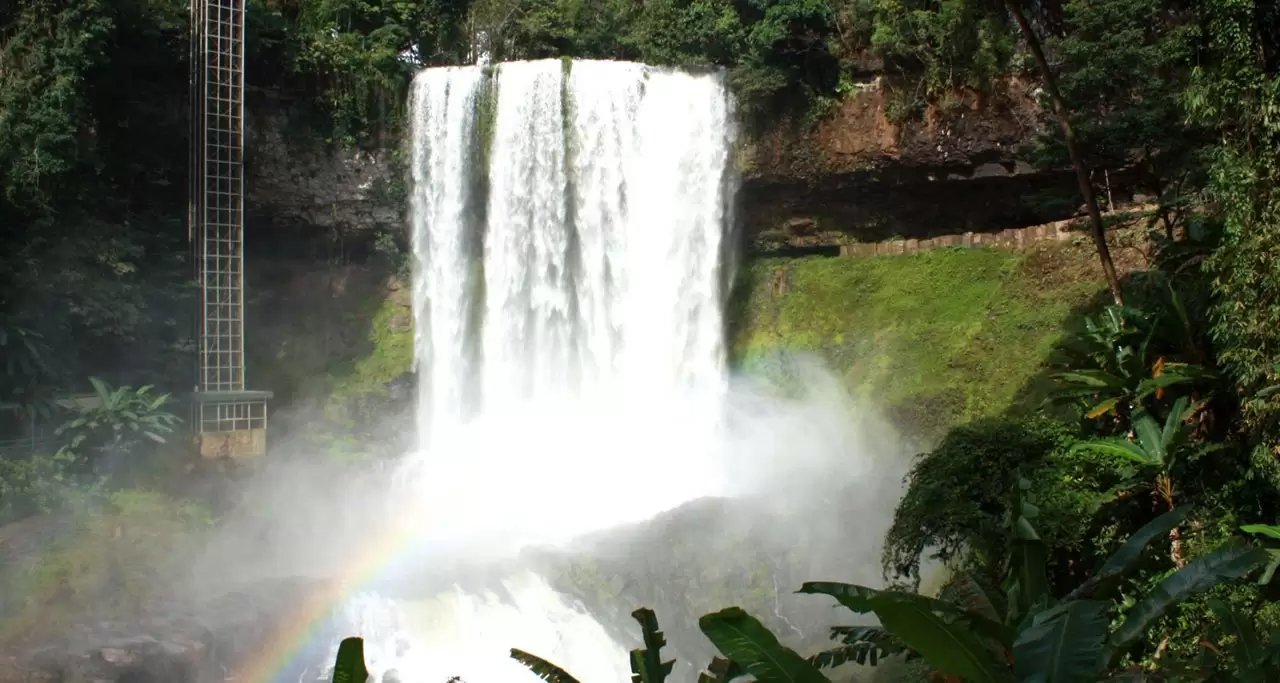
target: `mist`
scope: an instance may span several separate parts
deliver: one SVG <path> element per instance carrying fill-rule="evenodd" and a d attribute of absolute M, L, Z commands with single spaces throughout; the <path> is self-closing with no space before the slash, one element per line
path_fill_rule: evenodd
<path fill-rule="evenodd" d="M 293 578 L 350 583 L 330 609 L 327 627 L 298 665 L 318 674 L 341 636 L 366 637 L 374 674 L 396 670 L 403 680 L 491 680 L 527 676 L 506 654 L 514 646 L 547 657 L 589 681 L 628 673 L 625 650 L 638 645 L 638 631 L 627 615 L 641 606 L 654 607 L 683 668 L 705 666 L 712 650 L 697 629 L 693 603 L 713 597 L 723 601 L 704 610 L 744 603 L 789 643 L 802 648 L 824 641 L 827 626 L 854 621 L 822 598 L 792 594 L 805 580 L 835 580 L 880 585 L 879 547 L 892 516 L 908 461 L 901 441 L 871 407 L 860 405 L 814 355 L 782 354 L 770 374 L 736 374 L 730 380 L 719 420 L 707 431 L 705 416 L 634 402 L 586 405 L 551 404 L 497 420 L 506 430 L 482 419 L 429 447 L 388 461 L 334 462 L 279 442 L 262 470 L 241 482 L 235 507 L 216 529 L 188 576 L 174 578 L 186 594 L 208 598 Z M 575 586 L 569 575 L 580 564 L 631 574 L 605 604 L 589 596 L 596 586 Z M 690 581 L 691 568 L 716 574 L 729 584 L 706 596 L 665 594 L 676 582 Z M 759 585 L 732 583 L 767 568 L 768 599 L 761 604 Z M 405 421 L 396 417 L 382 427 L 395 440 Z M 371 571 L 352 576 L 352 566 L 368 560 L 376 565 Z M 389 548 L 385 539 L 393 528 L 399 540 Z"/>

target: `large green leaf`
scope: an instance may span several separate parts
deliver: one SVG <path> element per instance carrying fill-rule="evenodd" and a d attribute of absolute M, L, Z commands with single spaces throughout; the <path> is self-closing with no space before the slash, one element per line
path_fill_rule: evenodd
<path fill-rule="evenodd" d="M 1134 462 L 1146 467 L 1157 467 L 1163 464 L 1163 460 L 1147 452 L 1142 446 L 1126 439 L 1116 438 L 1102 438 L 1085 441 L 1074 445 L 1070 452 L 1076 452 L 1086 450 Z"/>
<path fill-rule="evenodd" d="M 1264 570 L 1257 581 L 1261 585 L 1270 584 L 1275 574 L 1280 568 L 1280 548 L 1276 548 L 1273 543 L 1266 547 L 1269 557 Z M 1275 541 L 1280 539 L 1280 526 L 1272 525 L 1255 524 L 1242 526 L 1241 530 L 1247 533 Z"/>
<path fill-rule="evenodd" d="M 336 657 L 332 678 L 332 683 L 365 683 L 370 676 L 365 663 L 363 638 L 352 637 L 345 639 L 340 643 Z"/>
<path fill-rule="evenodd" d="M 939 673 L 960 677 L 971 683 L 1007 683 L 1012 681 L 1011 671 L 1003 663 L 997 662 L 991 652 L 964 623 L 944 620 L 938 613 L 917 602 L 889 600 L 877 600 L 876 613 L 885 629 L 921 655 Z"/>
<path fill-rule="evenodd" d="M 1205 555 L 1196 559 L 1162 581 L 1129 611 L 1123 624 L 1113 632 L 1110 642 L 1113 663 L 1144 636 L 1147 630 L 1171 608 L 1188 598 L 1226 581 L 1243 578 L 1267 560 L 1269 554 L 1263 549 L 1242 543 L 1229 543 Z"/>
<path fill-rule="evenodd" d="M 1169 457 L 1181 442 L 1186 430 L 1185 422 L 1192 412 L 1189 397 L 1184 396 L 1177 399 L 1171 408 L 1161 434 L 1161 447 L 1167 461 Z"/>
<path fill-rule="evenodd" d="M 736 606 L 705 615 L 699 619 L 700 629 L 727 658 L 741 666 L 748 673 L 761 683 L 827 683 L 827 679 L 820 670 L 797 653 L 782 645 L 773 634 L 756 619 Z"/>
<path fill-rule="evenodd" d="M 831 638 L 840 641 L 842 645 L 809 657 L 809 661 L 820 668 L 834 668 L 851 661 L 861 665 L 876 666 L 883 658 L 907 652 L 909 660 L 914 654 L 918 659 L 918 654 L 908 649 L 898 640 L 881 626 L 840 626 L 832 628 Z"/>
<path fill-rule="evenodd" d="M 1122 546 L 1109 557 L 1097 574 L 1071 593 L 1068 599 L 1089 595 L 1100 585 L 1105 582 L 1128 573 L 1140 560 L 1145 549 L 1154 539 L 1166 536 L 1184 520 L 1191 510 L 1191 506 L 1181 506 L 1154 519 L 1135 532 Z"/>
<path fill-rule="evenodd" d="M 874 643 L 866 642 L 858 642 L 850 645 L 843 645 L 823 651 L 809 657 L 808 661 L 819 669 L 826 669 L 835 668 L 847 663 L 852 662 L 862 666 L 876 666 L 885 655 Z"/>
<path fill-rule="evenodd" d="M 104 407 L 110 407 L 112 392 L 104 381 L 96 377 L 90 377 L 89 380 L 98 398 Z"/>
<path fill-rule="evenodd" d="M 1280 540 L 1280 526 L 1274 525 L 1253 524 L 1242 526 L 1241 530 L 1247 533 L 1266 537 L 1275 540 Z"/>
<path fill-rule="evenodd" d="M 655 613 L 647 608 L 639 608 L 631 614 L 640 624 L 642 629 L 644 648 L 631 651 L 630 658 L 633 674 L 632 683 L 663 683 L 674 667 L 674 660 L 662 662 L 660 649 L 667 644 L 660 629 Z"/>
<path fill-rule="evenodd" d="M 541 679 L 553 683 L 579 683 L 576 678 L 560 667 L 539 657 L 512 647 L 510 653 L 511 657 L 525 666 Z"/>
<path fill-rule="evenodd" d="M 875 642 L 893 638 L 882 626 L 862 625 L 857 626 L 835 626 L 830 628 L 830 639 L 847 644 L 851 644 L 859 642 Z"/>
<path fill-rule="evenodd" d="M 1085 414 L 1086 418 L 1094 419 L 1115 411 L 1117 407 L 1124 398 L 1123 396 L 1118 396 L 1106 399 L 1094 405 L 1087 410 Z"/>
<path fill-rule="evenodd" d="M 1233 652 L 1237 669 L 1245 672 L 1261 671 L 1264 666 L 1267 653 L 1253 625 L 1219 599 L 1210 599 L 1208 605 L 1218 618 L 1221 625 L 1228 634 L 1234 637 Z"/>
<path fill-rule="evenodd" d="M 1051 378 L 1061 383 L 1066 384 L 1092 388 L 1099 390 L 1108 388 L 1123 389 L 1125 382 L 1124 378 L 1101 370 L 1079 370 L 1054 374 Z"/>
<path fill-rule="evenodd" d="M 1161 369 L 1161 375 L 1142 380 L 1138 385 L 1135 397 L 1136 400 L 1141 400 L 1161 389 L 1208 379 L 1212 378 L 1212 373 L 1206 371 L 1199 366 L 1179 363 L 1165 363 Z"/>
<path fill-rule="evenodd" d="M 1022 630 L 1015 641 L 1013 649 L 1016 673 L 1019 681 L 1034 681 L 1038 683 L 1091 683 L 1097 679 L 1103 664 L 1101 653 L 1108 634 L 1107 602 L 1078 599 L 1036 614 L 1029 627 Z"/>
<path fill-rule="evenodd" d="M 1008 627 L 996 620 L 977 612 L 972 612 L 957 604 L 912 593 L 893 591 L 883 591 L 859 585 L 834 582 L 805 582 L 798 593 L 827 595 L 834 598 L 842 605 L 857 613 L 879 613 L 879 607 L 886 602 L 903 602 L 915 604 L 922 609 L 964 619 L 975 633 L 994 640 L 1007 647 L 1011 643 L 1012 633 Z"/>
<path fill-rule="evenodd" d="M 1156 465 L 1162 465 L 1168 462 L 1168 453 L 1165 446 L 1162 428 L 1151 415 L 1144 410 L 1136 411 L 1132 424 L 1135 440 L 1150 461 Z"/>
<path fill-rule="evenodd" d="M 859 585 L 836 582 L 819 582 L 805 582 L 797 592 L 804 594 L 827 595 L 833 597 L 842 605 L 856 613 L 863 614 L 874 612 L 874 600 L 882 591 Z M 953 607 L 948 603 L 938 601 L 941 608 Z M 903 593 L 901 595 L 910 596 L 915 594 Z M 918 596 L 926 600 L 931 599 Z"/>
<path fill-rule="evenodd" d="M 1042 541 L 1017 539 L 1011 542 L 1008 569 L 1009 581 L 1007 585 L 1009 600 L 1007 621 L 1013 623 L 1050 601 L 1047 573 L 1047 549 Z"/>

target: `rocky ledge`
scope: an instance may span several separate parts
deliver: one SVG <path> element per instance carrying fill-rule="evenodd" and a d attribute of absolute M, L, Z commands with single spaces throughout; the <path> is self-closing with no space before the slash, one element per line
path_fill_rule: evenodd
<path fill-rule="evenodd" d="M 1037 168 L 1029 151 L 1035 136 L 1049 124 L 1037 103 L 1035 85 L 1015 79 L 1005 83 L 998 96 L 982 98 L 972 93 L 956 93 L 945 110 L 931 105 L 921 116 L 894 123 L 885 112 L 889 96 L 875 79 L 848 96 L 831 116 L 815 126 L 779 126 L 748 139 L 739 162 L 743 169 L 741 217 L 748 248 L 756 252 L 826 250 L 834 255 L 840 245 L 899 239 L 926 239 L 941 235 L 971 232 L 997 232 L 1071 218 L 1077 213 L 1075 181 L 1070 168 Z M 1131 200 L 1133 180 L 1123 173 L 1106 177 L 1116 202 Z"/>

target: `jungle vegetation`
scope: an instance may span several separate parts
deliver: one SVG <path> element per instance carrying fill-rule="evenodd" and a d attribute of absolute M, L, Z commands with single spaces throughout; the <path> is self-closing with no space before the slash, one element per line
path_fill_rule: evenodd
<path fill-rule="evenodd" d="M 744 670 L 760 680 L 823 681 L 823 668 L 843 659 L 915 658 L 951 681 L 1090 681 L 1133 674 L 1170 679 L 1275 681 L 1280 614 L 1272 580 L 1280 522 L 1280 74 L 1280 4 L 1257 0 L 583 0 L 249 0 L 249 71 L 252 89 L 292 98 L 315 137 L 335 146 L 376 145 L 399 134 L 408 80 L 419 65 L 467 63 L 481 50 L 498 59 L 562 56 L 637 59 L 660 64 L 724 66 L 753 125 L 820 119 L 876 64 L 894 121 L 941 111 L 962 88 L 995 99 L 1011 77 L 1046 84 L 1045 125 L 1029 143 L 1046 165 L 1134 173 L 1157 202 L 1148 224 L 1148 268 L 1096 279 L 1107 296 L 1077 322 L 1045 365 L 1046 401 L 952 428 L 914 464 L 882 557 L 889 590 L 817 582 L 800 588 L 880 619 L 881 628 L 842 628 L 821 661 L 788 652 L 749 615 L 732 609 L 706 616 L 702 628 L 724 655 L 705 675 L 719 681 Z M 0 6 L 0 400 L 22 414 L 58 414 L 51 447 L 22 458 L 0 460 L 0 514 L 5 522 L 38 514 L 69 499 L 66 490 L 112 493 L 147 481 L 109 464 L 129 454 L 161 454 L 177 422 L 165 397 L 149 386 L 190 387 L 191 299 L 185 229 L 187 11 L 184 0 L 17 0 Z M 638 681 L 662 681 L 661 635 L 652 613 L 637 612 L 647 644 L 631 656 Z M 942 596 L 914 593 L 923 553 L 937 554 L 954 576 Z M 87 388 L 101 397 L 97 408 L 59 413 L 58 394 Z M 524 652 L 515 655 L 547 680 L 570 681 L 569 674 Z M 1081 172 L 1081 201 L 1087 204 L 1097 175 Z"/>

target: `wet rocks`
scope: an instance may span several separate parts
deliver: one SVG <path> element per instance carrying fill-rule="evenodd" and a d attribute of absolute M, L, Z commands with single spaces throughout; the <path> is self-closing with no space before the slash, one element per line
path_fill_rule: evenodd
<path fill-rule="evenodd" d="M 9 683 L 45 681 L 63 683 L 129 683 L 194 682 L 201 680 L 201 671 L 210 668 L 210 657 L 213 634 L 196 624 L 167 620 L 153 620 L 148 623 L 131 625 L 107 622 L 77 628 L 63 641 L 47 645 L 15 659 L 11 672 L 0 672 L 0 680 Z"/>
<path fill-rule="evenodd" d="M 221 683 L 262 646 L 311 586 L 306 580 L 274 580 L 260 582 L 241 591 L 229 592 L 193 606 L 173 605 L 163 609 L 166 614 L 127 621 L 86 619 L 69 627 L 61 638 L 25 648 L 0 661 L 0 683 Z"/>

